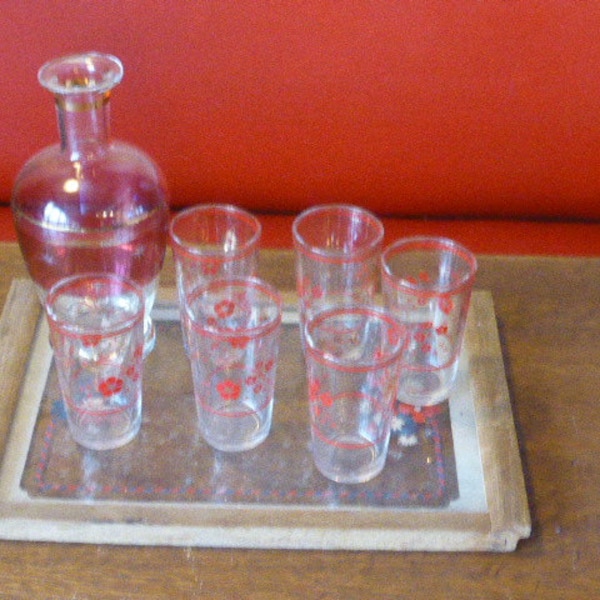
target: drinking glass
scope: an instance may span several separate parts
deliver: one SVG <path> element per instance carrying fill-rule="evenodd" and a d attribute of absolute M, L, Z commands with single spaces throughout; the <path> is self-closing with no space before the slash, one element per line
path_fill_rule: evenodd
<path fill-rule="evenodd" d="M 271 427 L 281 319 L 282 300 L 277 290 L 265 282 L 255 278 L 214 280 L 193 290 L 185 299 L 187 337 L 190 344 L 190 357 L 200 432 L 208 443 L 215 449 L 232 452 L 248 450 L 257 446 L 267 438 Z"/>
<path fill-rule="evenodd" d="M 373 479 L 384 467 L 388 450 L 391 425 L 396 398 L 403 350 L 406 342 L 406 331 L 390 313 L 382 309 L 364 305 L 331 308 L 318 313 L 308 320 L 305 327 L 306 357 L 313 458 L 317 469 L 329 479 L 342 483 L 358 483 Z"/>
<path fill-rule="evenodd" d="M 235 206 L 224 204 L 209 204 L 191 207 L 177 214 L 170 223 L 169 236 L 175 260 L 177 286 L 181 308 L 183 307 L 185 296 L 198 286 L 214 279 L 225 278 L 246 277 L 255 275 L 257 269 L 259 244 L 262 229 L 260 223 L 252 214 Z M 187 329 L 184 323 L 186 316 L 182 309 L 181 316 L 185 349 L 189 354 L 189 342 L 186 336 Z"/>
<path fill-rule="evenodd" d="M 139 431 L 142 415 L 142 380 L 144 349 L 144 291 L 131 281 L 112 275 L 95 273 L 78 275 L 61 280 L 51 288 L 46 297 L 45 306 L 49 324 L 51 341 L 70 432 L 76 442 L 89 449 L 104 450 L 122 446 L 134 438 Z"/>
<path fill-rule="evenodd" d="M 372 302 L 379 284 L 379 259 L 384 231 L 382 223 L 372 213 L 359 207 L 348 205 L 320 205 L 308 209 L 295 218 L 293 225 L 293 234 L 296 258 L 296 274 L 301 324 L 321 310 L 339 305 Z"/>
<path fill-rule="evenodd" d="M 425 406 L 437 404 L 448 398 L 456 378 L 472 290 L 477 270 L 477 259 L 470 250 L 450 239 L 435 237 L 413 237 L 398 240 L 386 248 L 381 256 L 382 274 L 382 290 L 386 306 L 407 326 L 410 334 L 410 343 L 405 356 L 406 367 L 401 374 L 399 396 L 401 402 L 417 406 Z"/>

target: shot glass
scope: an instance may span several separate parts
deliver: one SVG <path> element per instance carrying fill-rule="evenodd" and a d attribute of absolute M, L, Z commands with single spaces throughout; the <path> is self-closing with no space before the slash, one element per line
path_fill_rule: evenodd
<path fill-rule="evenodd" d="M 326 309 L 308 320 L 305 326 L 306 353 L 309 405 L 313 458 L 317 469 L 326 477 L 336 482 L 352 484 L 368 481 L 380 473 L 385 466 L 403 353 L 407 338 L 405 329 L 390 313 L 382 309 L 364 305 Z"/>
<path fill-rule="evenodd" d="M 215 279 L 247 277 L 255 275 L 258 263 L 258 251 L 262 229 L 258 220 L 249 212 L 231 205 L 223 204 L 196 205 L 179 213 L 170 221 L 169 236 L 175 260 L 177 286 L 181 307 L 184 307 L 184 297 L 200 285 Z M 181 315 L 184 345 L 189 354 L 189 341 L 186 336 L 185 313 L 182 309 Z"/>
<path fill-rule="evenodd" d="M 218 450 L 233 452 L 248 450 L 257 446 L 267 438 L 271 428 L 281 320 L 282 301 L 277 289 L 256 278 L 215 280 L 197 288 L 185 297 L 186 323 L 190 345 L 190 359 L 200 432 L 208 444 Z"/>
<path fill-rule="evenodd" d="M 382 222 L 368 211 L 352 205 L 320 205 L 308 209 L 296 217 L 293 224 L 293 236 L 295 249 L 297 290 L 299 298 L 300 318 L 301 325 L 321 310 L 332 307 L 357 303 L 372 303 L 379 283 L 379 260 L 384 232 Z"/>
<path fill-rule="evenodd" d="M 134 283 L 113 275 L 101 274 L 82 274 L 59 281 L 47 294 L 45 305 L 56 366 L 70 433 L 76 442 L 89 449 L 104 450 L 120 447 L 132 440 L 139 431 L 142 415 L 142 379 L 144 348 L 144 298 L 142 290 Z"/>
<path fill-rule="evenodd" d="M 448 398 L 456 378 L 471 294 L 477 270 L 477 260 L 472 252 L 450 239 L 434 237 L 402 238 L 386 248 L 381 256 L 382 272 L 382 288 L 385 304 L 409 330 L 410 340 L 405 357 L 406 367 L 402 372 L 400 380 L 399 401 L 416 406 L 425 406 L 437 404 Z"/>

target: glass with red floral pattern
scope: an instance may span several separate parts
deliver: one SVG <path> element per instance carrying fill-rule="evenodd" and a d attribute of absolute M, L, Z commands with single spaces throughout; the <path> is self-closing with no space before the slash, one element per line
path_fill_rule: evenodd
<path fill-rule="evenodd" d="M 190 344 L 190 359 L 200 432 L 208 444 L 218 450 L 233 452 L 248 450 L 257 446 L 267 438 L 271 428 L 281 320 L 282 301 L 279 292 L 269 284 L 257 278 L 217 279 L 197 288 L 185 296 L 185 303 L 187 336 Z"/>
<path fill-rule="evenodd" d="M 477 259 L 471 251 L 451 239 L 436 237 L 412 237 L 398 240 L 386 248 L 381 256 L 382 288 L 385 304 L 409 330 L 410 342 L 405 357 L 406 367 L 401 374 L 399 392 L 399 401 L 415 406 L 427 406 L 437 404 L 449 398 L 457 375 L 469 305 L 477 269 Z"/>
<path fill-rule="evenodd" d="M 175 262 L 177 285 L 181 308 L 184 304 L 184 297 L 201 284 L 220 278 L 234 278 L 255 276 L 257 270 L 259 245 L 262 229 L 258 220 L 250 213 L 240 208 L 225 204 L 208 204 L 191 207 L 175 215 L 170 224 L 169 236 Z M 185 350 L 189 353 L 189 342 L 186 337 L 186 329 L 184 325 L 183 332 Z M 185 313 L 182 309 L 181 316 L 182 324 L 185 318 Z"/>
<path fill-rule="evenodd" d="M 323 475 L 336 482 L 349 484 L 364 482 L 374 478 L 384 469 L 387 455 L 394 405 L 396 400 L 402 354 L 406 341 L 406 331 L 389 312 L 371 305 L 355 305 L 330 309 L 318 313 L 307 321 L 305 329 L 307 375 L 313 458 L 316 466 Z"/>
<path fill-rule="evenodd" d="M 92 273 L 78 275 L 61 280 L 52 287 L 46 296 L 45 305 L 54 357 L 70 433 L 75 441 L 82 446 L 94 450 L 107 450 L 125 445 L 135 437 L 140 429 L 142 414 L 142 379 L 144 348 L 144 296 L 142 288 L 133 282 L 115 275 Z"/>
<path fill-rule="evenodd" d="M 372 303 L 379 285 L 379 260 L 384 232 L 382 222 L 370 212 L 357 206 L 332 204 L 315 206 L 306 210 L 296 217 L 293 224 L 293 234 L 296 262 L 296 275 L 301 324 L 320 311 L 332 307 L 356 303 Z"/>

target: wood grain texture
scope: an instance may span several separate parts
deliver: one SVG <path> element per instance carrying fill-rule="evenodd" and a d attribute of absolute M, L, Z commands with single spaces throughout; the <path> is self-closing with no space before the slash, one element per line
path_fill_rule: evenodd
<path fill-rule="evenodd" d="M 0 398 L 4 399 L 0 407 L 0 448 L 3 448 L 15 408 L 15 404 L 27 365 L 28 350 L 34 337 L 41 309 L 37 296 L 30 282 L 25 279 L 14 280 L 7 297 L 0 326 L 0 346 L 2 350 L 0 364 Z"/>
<path fill-rule="evenodd" d="M 598 506 L 600 483 L 600 411 L 597 404 L 600 385 L 600 324 L 598 302 L 600 259 L 514 258 L 481 256 L 477 288 L 491 290 L 494 300 L 534 528 L 531 538 L 520 543 L 517 551 L 509 554 L 285 551 L 106 546 L 17 542 L 0 542 L 0 590 L 5 598 L 50 599 L 128 599 L 132 600 L 172 598 L 225 600 L 325 599 L 330 600 L 363 599 L 389 600 L 406 597 L 417 600 L 437 598 L 496 600 L 531 598 L 578 600 L 597 596 L 600 568 L 596 553 L 600 543 L 600 513 Z M 26 274 L 16 245 L 0 246 L 0 304 L 4 304 L 11 280 Z M 276 285 L 293 287 L 293 256 L 275 261 L 267 252 L 262 258 L 262 270 Z M 170 259 L 162 275 L 164 285 L 173 285 L 174 278 Z"/>

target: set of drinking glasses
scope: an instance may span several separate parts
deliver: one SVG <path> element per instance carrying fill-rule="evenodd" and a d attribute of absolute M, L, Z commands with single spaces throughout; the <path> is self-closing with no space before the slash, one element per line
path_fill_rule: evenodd
<path fill-rule="evenodd" d="M 424 407 L 447 399 L 456 375 L 470 297 L 477 266 L 473 253 L 449 239 L 425 237 L 401 239 L 383 249 L 384 225 L 370 212 L 351 205 L 320 205 L 302 212 L 293 223 L 301 345 L 307 378 L 307 399 L 314 464 L 325 477 L 340 483 L 357 483 L 372 479 L 383 469 L 386 459 L 392 419 L 398 402 Z M 175 260 L 183 342 L 191 367 L 200 433 L 211 447 L 226 452 L 246 451 L 266 440 L 271 428 L 283 304 L 279 290 L 256 276 L 261 225 L 252 214 L 231 205 L 200 205 L 178 213 L 171 222 L 169 236 Z M 88 448 L 105 449 L 119 447 L 135 437 L 141 424 L 144 356 L 144 301 L 142 291 L 134 284 L 115 275 L 74 276 L 57 284 L 45 298 L 51 339 L 71 434 L 77 442 Z"/>

